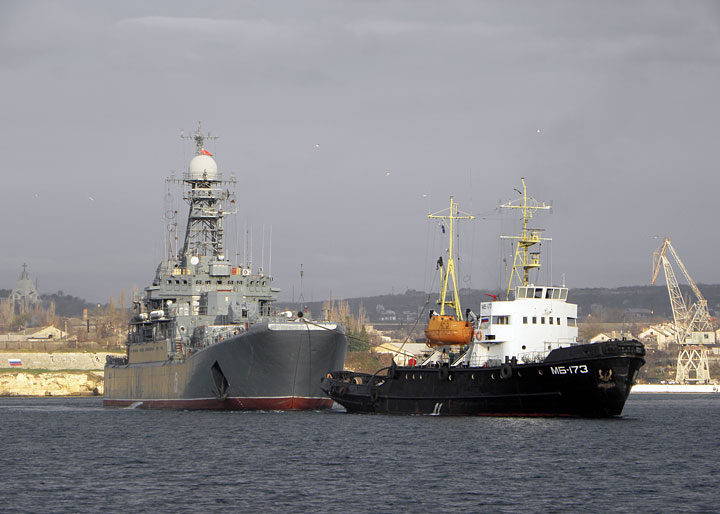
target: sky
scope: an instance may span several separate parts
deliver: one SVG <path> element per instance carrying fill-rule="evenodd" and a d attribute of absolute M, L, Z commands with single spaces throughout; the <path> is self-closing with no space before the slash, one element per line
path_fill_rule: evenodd
<path fill-rule="evenodd" d="M 166 177 L 184 172 L 195 148 L 178 135 L 195 131 L 200 120 L 204 129 L 221 138 L 207 143 L 224 177 L 236 176 L 238 214 L 225 224 L 228 253 L 243 259 L 245 225 L 252 230 L 253 263 L 272 273 L 285 301 L 300 295 L 299 269 L 303 265 L 306 301 L 436 289 L 434 263 L 447 247 L 447 238 L 426 214 L 448 208 L 450 196 L 477 219 L 461 223 L 459 285 L 481 289 L 501 288 L 510 247 L 498 236 L 518 230 L 514 217 L 497 206 L 516 197 L 524 176 L 531 196 L 553 205 L 552 213 L 537 213 L 532 226 L 545 229 L 543 280 L 575 287 L 611 287 L 650 284 L 653 251 L 669 236 L 696 283 L 720 283 L 717 213 L 720 109 L 720 8 L 716 2 L 642 1 L 385 1 L 47 2 L 10 0 L 0 3 L 0 154 L 4 184 L 0 189 L 0 288 L 12 288 L 25 262 L 41 293 L 61 291 L 97 302 L 149 284 L 166 250 Z"/>

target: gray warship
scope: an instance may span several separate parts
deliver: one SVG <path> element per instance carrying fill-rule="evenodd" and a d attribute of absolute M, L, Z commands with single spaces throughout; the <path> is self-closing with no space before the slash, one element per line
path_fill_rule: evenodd
<path fill-rule="evenodd" d="M 184 198 L 189 206 L 184 242 L 176 256 L 170 251 L 157 268 L 153 282 L 133 305 L 134 312 L 129 325 L 125 357 L 108 357 L 105 369 L 104 406 L 157 409 L 274 410 L 328 409 L 334 402 L 320 390 L 320 381 L 330 370 L 343 369 L 347 346 L 343 325 L 334 322 L 309 320 L 302 310 L 294 315 L 288 312 L 278 314 L 274 306 L 279 290 L 273 287 L 273 279 L 260 268 L 244 265 L 236 266 L 226 257 L 223 242 L 223 218 L 232 212 L 223 210 L 223 204 L 233 199 L 228 186 L 234 186 L 235 179 L 223 180 L 211 153 L 203 149 L 206 137 L 199 127 L 193 137 L 197 150 L 182 178 L 173 181 L 184 187 Z"/>

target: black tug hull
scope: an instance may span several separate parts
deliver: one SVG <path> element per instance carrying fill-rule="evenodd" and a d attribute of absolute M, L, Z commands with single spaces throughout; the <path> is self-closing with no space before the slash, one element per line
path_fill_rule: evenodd
<path fill-rule="evenodd" d="M 541 363 L 525 364 L 506 363 L 498 367 L 405 367 L 391 366 L 373 375 L 343 371 L 331 373 L 321 381 L 321 388 L 335 401 L 351 412 L 396 414 L 515 416 L 554 416 L 611 417 L 620 415 L 639 370 L 644 364 L 645 347 L 637 341 L 608 341 L 553 350 Z"/>

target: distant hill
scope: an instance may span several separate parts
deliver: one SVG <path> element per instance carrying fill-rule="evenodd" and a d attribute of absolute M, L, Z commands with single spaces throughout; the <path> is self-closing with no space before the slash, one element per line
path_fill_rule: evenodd
<path fill-rule="evenodd" d="M 66 295 L 61 291 L 51 294 L 42 294 L 40 295 L 43 302 L 55 301 L 55 311 L 57 316 L 66 317 L 81 317 L 84 309 L 88 309 L 88 312 L 94 312 L 97 308 L 97 304 L 88 302 L 81 298 L 70 295 Z"/>
<path fill-rule="evenodd" d="M 589 318 L 598 321 L 618 322 L 656 318 L 670 319 L 672 315 L 667 288 L 663 286 L 630 286 L 618 288 L 585 288 L 571 289 L 568 300 L 578 304 L 580 320 Z M 343 299 L 349 303 L 352 312 L 357 314 L 362 303 L 372 324 L 392 320 L 384 319 L 394 315 L 396 321 L 414 322 L 425 304 L 429 300 L 425 313 L 435 308 L 438 292 L 430 293 L 409 289 L 405 293 Z M 56 314 L 62 317 L 81 317 L 84 309 L 93 312 L 98 306 L 81 298 L 59 292 L 40 295 L 44 302 L 54 301 Z M 494 290 L 461 289 L 460 296 L 463 307 L 478 310 L 480 303 L 493 300 L 490 295 L 497 295 L 501 300 L 504 293 Z M 720 284 L 699 284 L 699 288 L 707 300 L 711 315 L 720 318 Z M 321 313 L 323 301 L 308 303 L 308 307 L 318 317 Z M 690 286 L 680 286 L 685 298 L 692 298 Z M 289 302 L 278 302 L 278 307 L 283 306 L 295 310 L 299 307 Z M 0 289 L 0 298 L 7 298 L 11 291 L 7 289 Z"/>
<path fill-rule="evenodd" d="M 657 318 L 668 319 L 672 318 L 671 308 L 667 288 L 663 286 L 632 286 L 617 288 L 582 288 L 570 290 L 568 300 L 578 305 L 578 316 L 581 320 L 592 319 L 597 321 L 618 322 Z M 425 309 L 425 315 L 431 309 L 436 308 L 437 293 L 427 293 L 410 289 L 403 294 L 385 295 L 343 299 L 349 303 L 352 312 L 357 313 L 361 303 L 367 312 L 371 323 L 378 323 L 384 321 L 414 321 L 428 298 L 430 302 Z M 471 308 L 477 311 L 481 302 L 491 301 L 492 297 L 487 294 L 496 295 L 503 300 L 504 291 L 461 289 L 460 295 L 463 308 Z M 699 284 L 699 288 L 707 300 L 711 315 L 720 317 L 720 285 Z M 320 315 L 323 302 L 312 302 L 307 305 L 315 315 Z M 685 298 L 691 298 L 690 286 L 680 286 Z M 395 315 L 396 320 L 390 320 L 391 312 Z"/>

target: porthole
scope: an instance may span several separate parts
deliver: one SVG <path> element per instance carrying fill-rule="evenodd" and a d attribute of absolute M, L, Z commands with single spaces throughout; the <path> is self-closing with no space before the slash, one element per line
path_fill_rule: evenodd
<path fill-rule="evenodd" d="M 538 369 L 538 373 L 539 375 L 543 375 L 543 373 L 542 369 Z"/>

